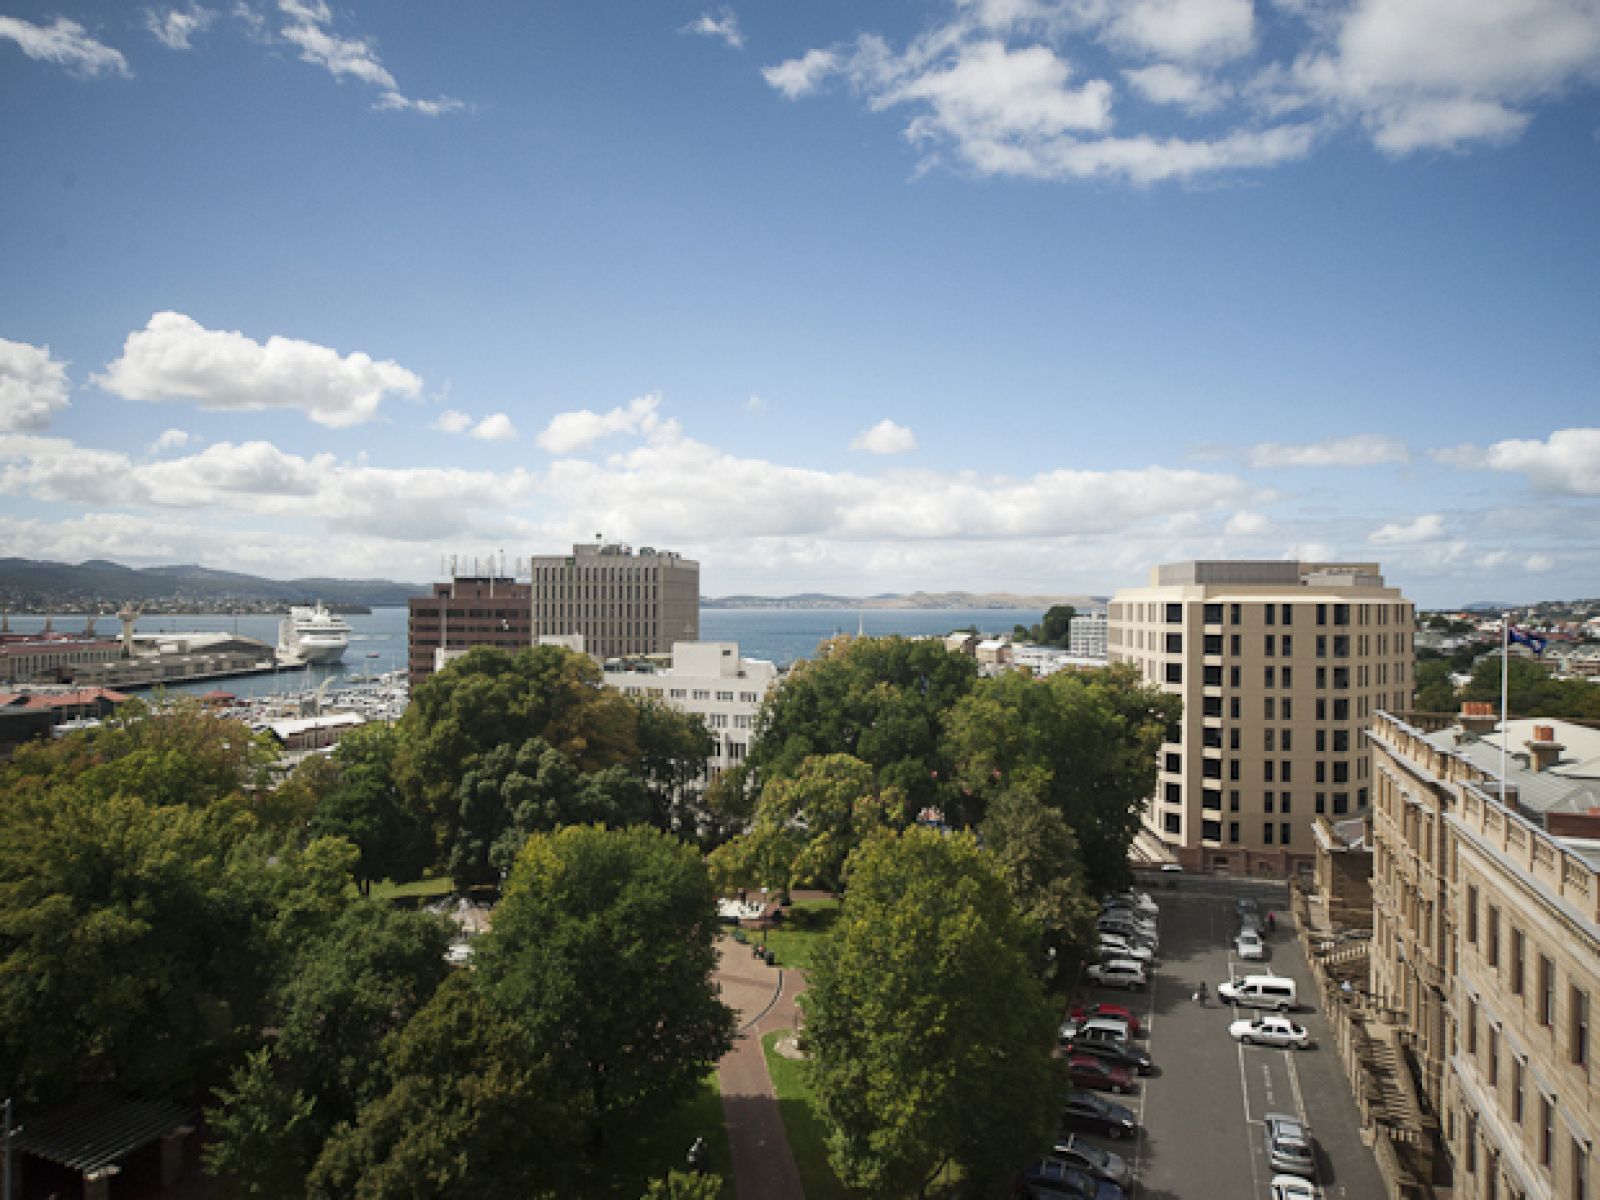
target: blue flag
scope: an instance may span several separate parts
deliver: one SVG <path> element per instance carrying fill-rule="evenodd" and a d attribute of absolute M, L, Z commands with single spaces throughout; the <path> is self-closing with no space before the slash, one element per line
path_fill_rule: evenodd
<path fill-rule="evenodd" d="M 1509 626 L 1509 641 L 1525 645 L 1537 655 L 1541 655 L 1547 645 L 1547 639 L 1542 636 L 1523 631 L 1515 626 Z"/>

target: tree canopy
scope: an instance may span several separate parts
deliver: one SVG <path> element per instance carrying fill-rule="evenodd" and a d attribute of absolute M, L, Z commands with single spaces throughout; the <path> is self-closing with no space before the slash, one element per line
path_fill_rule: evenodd
<path fill-rule="evenodd" d="M 732 1044 L 732 1014 L 717 996 L 714 981 L 716 916 L 714 891 L 698 851 L 648 826 L 609 830 L 595 826 L 568 826 L 553 833 L 532 835 L 518 857 L 491 933 L 483 939 L 477 958 L 479 972 L 553 1063 L 553 1084 L 588 1131 L 591 1146 L 598 1151 L 608 1127 L 653 1108 L 692 1097 L 706 1071 Z"/>
<path fill-rule="evenodd" d="M 1583 679 L 1559 680 L 1551 675 L 1545 663 L 1513 654 L 1509 657 L 1508 684 L 1508 702 L 1511 713 L 1517 716 L 1577 719 L 1600 719 L 1600 689 Z M 1501 690 L 1501 655 L 1495 654 L 1480 658 L 1462 694 L 1464 699 L 1494 702 L 1498 706 Z"/>
<path fill-rule="evenodd" d="M 1005 1180 L 1054 1133 L 1062 1082 L 1053 1057 L 1055 1014 L 1029 964 L 1037 933 L 1017 913 L 994 863 L 969 835 L 948 835 L 917 827 L 901 833 L 881 832 L 868 839 L 851 861 L 851 883 L 839 921 L 819 949 L 804 999 L 812 1085 L 827 1126 L 830 1161 L 844 1184 L 874 1194 L 919 1194 L 948 1158 L 960 1163 L 979 1187 Z"/>

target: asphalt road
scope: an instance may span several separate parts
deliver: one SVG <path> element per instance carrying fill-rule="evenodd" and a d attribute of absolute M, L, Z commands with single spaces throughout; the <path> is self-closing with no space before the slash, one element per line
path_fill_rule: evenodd
<path fill-rule="evenodd" d="M 1161 959 L 1152 988 L 1143 994 L 1089 988 L 1089 998 L 1127 1003 L 1149 1027 L 1144 1042 L 1157 1068 L 1132 1096 L 1116 1097 L 1139 1115 L 1142 1135 L 1131 1144 L 1092 1139 L 1126 1156 L 1135 1167 L 1137 1200 L 1206 1200 L 1247 1196 L 1267 1200 L 1272 1172 L 1262 1147 L 1262 1114 L 1275 1110 L 1300 1116 L 1317 1145 L 1317 1183 L 1328 1200 L 1363 1200 L 1383 1194 L 1383 1184 L 1370 1150 L 1360 1141 L 1358 1113 L 1321 1013 L 1309 970 L 1289 923 L 1285 888 L 1268 883 L 1185 877 L 1172 888 L 1152 889 L 1151 896 L 1160 906 Z M 1310 1030 L 1314 1048 L 1300 1051 L 1240 1046 L 1228 1035 L 1229 1022 L 1258 1010 L 1235 1010 L 1216 999 L 1216 985 L 1236 974 L 1272 972 L 1297 979 L 1301 1007 L 1289 1017 Z M 1258 897 L 1262 913 L 1274 912 L 1278 928 L 1266 938 L 1270 953 L 1266 963 L 1240 963 L 1234 955 L 1235 901 L 1245 893 Z M 1191 996 L 1203 979 L 1212 997 L 1203 1008 Z"/>

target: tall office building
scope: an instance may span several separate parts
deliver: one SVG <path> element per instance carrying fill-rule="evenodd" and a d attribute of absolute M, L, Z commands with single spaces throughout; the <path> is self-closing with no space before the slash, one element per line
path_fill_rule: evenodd
<path fill-rule="evenodd" d="M 600 543 L 574 545 L 571 555 L 534 557 L 531 561 L 533 638 L 582 636 L 585 651 L 602 661 L 634 655 L 671 653 L 674 643 L 699 641 L 699 565 L 672 552 L 643 547 L 636 553 L 626 545 Z"/>
<path fill-rule="evenodd" d="M 532 645 L 529 585 L 505 577 L 489 576 L 457 576 L 448 582 L 434 584 L 432 594 L 408 600 L 408 676 L 412 687 L 473 647 L 486 645 L 513 653 Z"/>
<path fill-rule="evenodd" d="M 1376 711 L 1409 708 L 1413 689 L 1413 606 L 1397 589 L 1385 586 L 1378 564 L 1275 561 L 1200 561 L 1156 567 L 1147 587 L 1118 591 L 1108 606 L 1108 658 L 1137 665 L 1146 683 L 1182 697 L 1185 711 L 1161 751 L 1157 789 L 1144 817 L 1149 832 L 1185 865 L 1238 872 L 1287 871 L 1315 859 L 1310 825 L 1318 814 L 1333 817 L 1365 813 L 1370 803 L 1371 757 L 1361 735 Z"/>

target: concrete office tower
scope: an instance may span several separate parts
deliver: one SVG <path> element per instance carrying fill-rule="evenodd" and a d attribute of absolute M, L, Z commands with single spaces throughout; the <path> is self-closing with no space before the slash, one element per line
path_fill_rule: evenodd
<path fill-rule="evenodd" d="M 571 555 L 534 557 L 531 561 L 533 629 L 534 637 L 582 635 L 587 652 L 602 661 L 635 655 L 670 653 L 674 643 L 699 641 L 699 565 L 672 552 L 643 547 L 636 553 L 626 545 L 598 543 L 574 545 Z"/>
<path fill-rule="evenodd" d="M 513 653 L 532 645 L 529 584 L 498 576 L 458 576 L 447 582 L 434 584 L 432 594 L 408 599 L 408 676 L 412 687 L 473 647 L 490 646 Z"/>
<path fill-rule="evenodd" d="M 1146 833 L 1187 866 L 1247 873 L 1288 871 L 1314 861 L 1313 818 L 1365 814 L 1371 801 L 1371 756 L 1362 734 L 1377 711 L 1410 708 L 1413 691 L 1413 604 L 1384 583 L 1378 564 L 1275 561 L 1198 561 L 1156 567 L 1148 587 L 1120 590 L 1108 605 L 1108 657 L 1136 665 L 1147 683 L 1184 698 L 1184 714 L 1162 749 L 1156 793 L 1145 813 Z"/>

